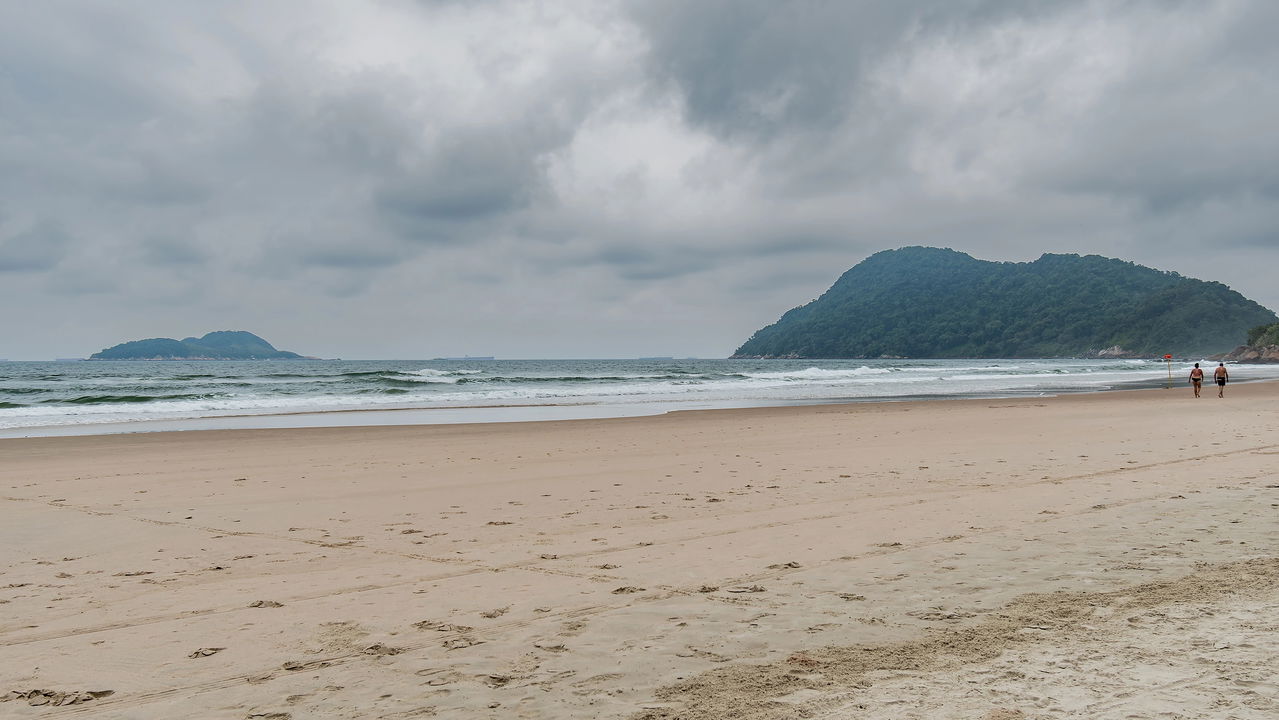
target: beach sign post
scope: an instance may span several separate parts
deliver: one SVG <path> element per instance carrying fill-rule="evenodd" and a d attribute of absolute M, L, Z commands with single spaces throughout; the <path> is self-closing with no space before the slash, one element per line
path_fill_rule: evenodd
<path fill-rule="evenodd" d="M 1166 389 L 1172 389 L 1172 379 L 1171 366 L 1172 354 L 1165 354 L 1164 357 L 1166 363 L 1168 374 L 1168 381 Z"/>

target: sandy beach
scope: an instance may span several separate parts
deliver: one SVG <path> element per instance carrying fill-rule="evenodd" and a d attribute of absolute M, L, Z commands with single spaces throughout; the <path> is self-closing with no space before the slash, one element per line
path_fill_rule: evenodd
<path fill-rule="evenodd" d="M 1188 387 L 1045 398 L 838 405 L 674 413 L 652 417 L 508 424 L 210 431 L 0 440 L 0 716 L 19 718 L 847 718 L 1274 718 L 1279 706 L 1279 382 L 1230 385 L 1226 398 L 1193 398 Z"/>

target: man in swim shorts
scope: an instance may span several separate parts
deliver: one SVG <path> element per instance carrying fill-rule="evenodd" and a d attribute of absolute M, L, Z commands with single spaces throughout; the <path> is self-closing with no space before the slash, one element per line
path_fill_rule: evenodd
<path fill-rule="evenodd" d="M 1199 398 L 1201 390 L 1202 382 L 1204 377 L 1204 373 L 1199 363 L 1195 363 L 1194 368 L 1190 371 L 1189 380 L 1192 385 L 1194 393 L 1194 397 Z"/>
<path fill-rule="evenodd" d="M 1214 373 L 1214 378 L 1219 390 L 1218 395 L 1219 398 L 1224 398 L 1224 388 L 1228 380 L 1228 371 L 1224 366 L 1224 362 L 1220 362 Z"/>

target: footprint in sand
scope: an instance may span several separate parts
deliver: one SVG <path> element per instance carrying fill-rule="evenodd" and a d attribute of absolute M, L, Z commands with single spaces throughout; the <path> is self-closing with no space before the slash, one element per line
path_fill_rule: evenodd
<path fill-rule="evenodd" d="M 115 694 L 113 690 L 93 691 L 63 691 L 43 689 L 34 689 L 27 691 L 12 691 L 0 696 L 0 702 L 26 701 L 29 706 L 65 706 L 85 703 L 100 698 Z"/>
<path fill-rule="evenodd" d="M 432 630 L 440 632 L 467 632 L 472 630 L 473 628 L 469 626 L 453 624 L 440 621 L 425 620 L 416 623 L 412 626 L 420 630 Z"/>
<path fill-rule="evenodd" d="M 820 666 L 822 662 L 802 652 L 796 652 L 787 658 L 786 662 L 795 665 L 806 668 L 812 668 Z"/>
<path fill-rule="evenodd" d="M 955 621 L 975 617 L 976 613 L 965 610 L 948 610 L 942 607 L 935 607 L 927 610 L 906 612 L 908 616 L 928 621 Z"/>
<path fill-rule="evenodd" d="M 225 649 L 224 647 L 201 647 L 189 654 L 188 657 L 194 659 L 211 656 Z"/>
<path fill-rule="evenodd" d="M 813 634 L 826 631 L 830 629 L 839 627 L 839 623 L 821 623 L 804 628 L 806 633 Z"/>
<path fill-rule="evenodd" d="M 482 617 L 489 619 L 493 619 L 501 616 L 509 612 L 511 606 L 505 606 L 507 607 L 498 608 L 480 613 Z"/>

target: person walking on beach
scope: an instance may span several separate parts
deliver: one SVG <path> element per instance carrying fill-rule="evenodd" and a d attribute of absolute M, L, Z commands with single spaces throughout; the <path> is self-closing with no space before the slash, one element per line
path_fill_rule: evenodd
<path fill-rule="evenodd" d="M 1224 362 L 1220 362 L 1214 373 L 1215 381 L 1218 387 L 1218 398 L 1224 398 L 1224 388 L 1228 380 L 1228 371 L 1224 366 Z"/>
<path fill-rule="evenodd" d="M 1190 371 L 1189 380 L 1192 385 L 1194 393 L 1194 397 L 1199 398 L 1201 390 L 1202 382 L 1204 377 L 1204 373 L 1199 363 L 1195 363 L 1194 368 Z"/>

